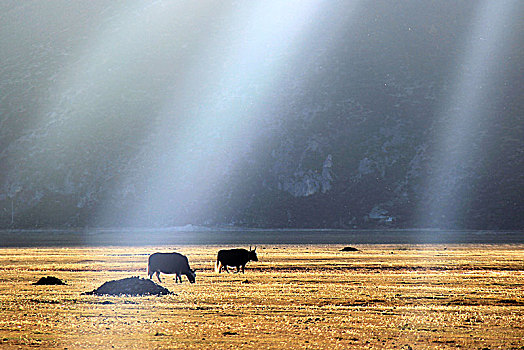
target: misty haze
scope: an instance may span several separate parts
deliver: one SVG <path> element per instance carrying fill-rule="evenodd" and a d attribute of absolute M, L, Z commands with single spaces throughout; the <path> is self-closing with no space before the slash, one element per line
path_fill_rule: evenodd
<path fill-rule="evenodd" d="M 374 1 L 278 2 L 264 3 L 201 1 L 197 2 L 59 1 L 34 2 L 2 1 L 0 11 L 0 225 L 5 228 L 88 227 L 165 227 L 189 225 L 276 228 L 377 228 L 522 229 L 524 217 L 523 143 L 523 27 L 521 2 Z"/>

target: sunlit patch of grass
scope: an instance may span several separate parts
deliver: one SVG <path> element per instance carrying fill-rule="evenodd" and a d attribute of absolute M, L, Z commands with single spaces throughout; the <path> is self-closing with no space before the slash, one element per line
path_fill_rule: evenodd
<path fill-rule="evenodd" d="M 358 245 L 359 252 L 341 252 L 337 245 L 258 246 L 260 262 L 249 262 L 245 274 L 216 274 L 213 269 L 218 246 L 183 246 L 176 250 L 188 256 L 192 267 L 198 269 L 196 284 L 175 284 L 173 276 L 164 276 L 162 285 L 176 294 L 162 297 L 86 296 L 80 293 L 95 289 L 106 281 L 135 276 L 146 277 L 147 256 L 155 251 L 170 251 L 173 247 L 18 249 L 0 249 L 0 345 L 1 349 L 37 347 L 54 349 L 161 348 L 335 348 L 402 348 L 408 345 L 414 348 L 519 348 L 524 346 L 524 245 L 454 246 Z M 31 285 L 41 277 L 50 275 L 62 279 L 67 285 L 37 286 Z"/>

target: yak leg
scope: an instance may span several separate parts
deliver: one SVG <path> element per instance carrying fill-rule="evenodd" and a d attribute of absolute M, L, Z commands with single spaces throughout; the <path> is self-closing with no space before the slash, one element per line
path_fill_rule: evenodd
<path fill-rule="evenodd" d="M 181 274 L 179 274 L 177 273 L 175 278 L 175 282 L 178 283 L 178 280 L 181 284 L 182 283 L 182 279 Z"/>
<path fill-rule="evenodd" d="M 159 282 L 161 283 L 162 282 L 160 278 L 160 272 L 158 271 L 154 272 L 156 273 L 156 276 Z"/>
<path fill-rule="evenodd" d="M 227 265 L 223 265 L 224 269 L 227 273 L 229 273 L 229 269 L 228 271 Z"/>
<path fill-rule="evenodd" d="M 242 265 L 242 272 L 244 275 L 245 271 L 245 265 Z"/>

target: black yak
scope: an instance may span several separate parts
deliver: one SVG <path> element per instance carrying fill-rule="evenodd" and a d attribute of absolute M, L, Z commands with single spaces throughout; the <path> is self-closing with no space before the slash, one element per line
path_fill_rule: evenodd
<path fill-rule="evenodd" d="M 223 268 L 227 273 L 228 271 L 227 266 L 237 267 L 237 272 L 240 272 L 240 268 L 242 269 L 242 273 L 244 273 L 245 266 L 248 261 L 259 261 L 256 252 L 256 247 L 251 251 L 251 246 L 249 251 L 245 249 L 238 249 L 220 250 L 217 255 L 217 259 L 215 269 L 216 272 L 220 273 Z"/>
<path fill-rule="evenodd" d="M 148 261 L 148 275 L 151 280 L 153 274 L 156 274 L 158 280 L 161 282 L 160 273 L 171 274 L 176 274 L 175 281 L 182 283 L 181 275 L 186 275 L 190 283 L 194 283 L 196 274 L 195 271 L 190 268 L 187 257 L 178 253 L 155 253 L 150 255 Z"/>

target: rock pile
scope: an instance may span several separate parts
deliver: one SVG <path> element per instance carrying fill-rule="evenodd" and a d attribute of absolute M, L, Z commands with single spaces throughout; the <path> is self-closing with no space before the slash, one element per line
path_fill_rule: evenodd
<path fill-rule="evenodd" d="M 154 295 L 164 295 L 173 294 L 172 292 L 148 279 L 136 277 L 131 277 L 123 279 L 110 281 L 106 282 L 98 288 L 90 292 L 82 293 L 85 295 L 129 295 L 133 296 Z"/>

